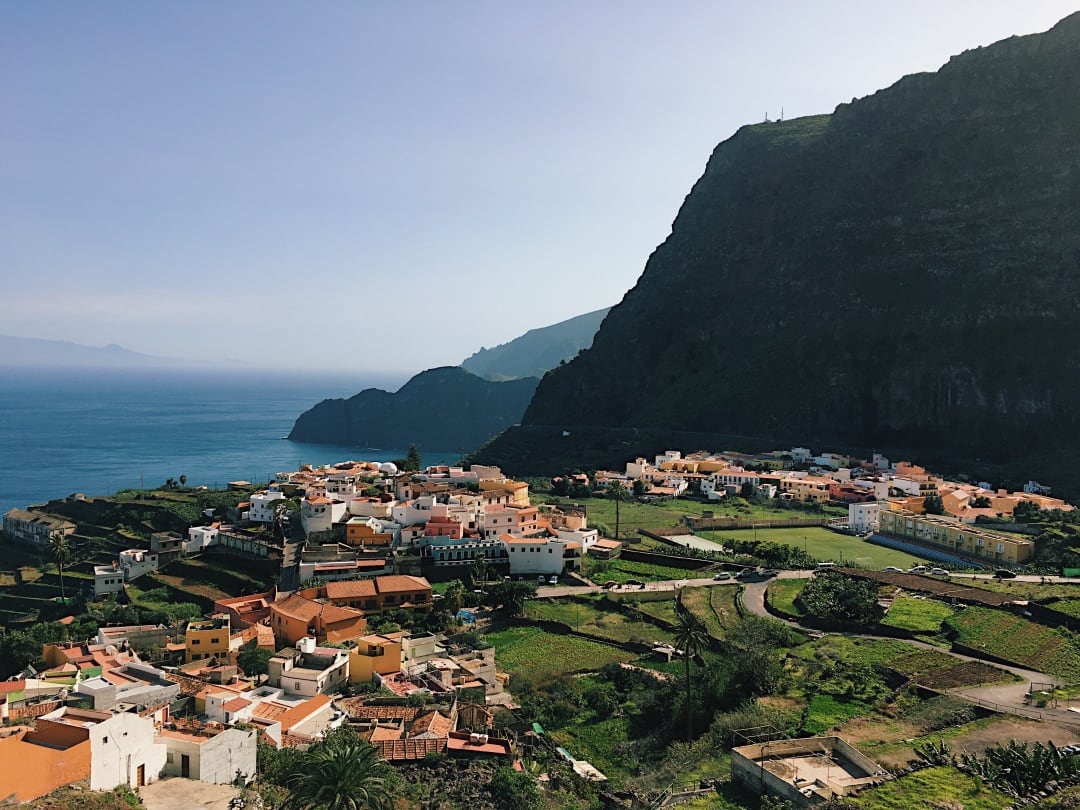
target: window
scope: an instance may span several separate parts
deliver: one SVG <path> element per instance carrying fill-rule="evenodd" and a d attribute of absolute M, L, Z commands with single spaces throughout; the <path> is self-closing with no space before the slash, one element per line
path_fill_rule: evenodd
<path fill-rule="evenodd" d="M 103 745 L 108 743 L 108 736 L 103 736 L 101 741 Z"/>

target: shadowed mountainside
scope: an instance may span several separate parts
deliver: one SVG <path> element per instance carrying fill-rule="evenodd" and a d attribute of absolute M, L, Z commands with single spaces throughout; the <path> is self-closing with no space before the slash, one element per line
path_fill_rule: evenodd
<path fill-rule="evenodd" d="M 1044 34 L 1012 38 L 956 56 L 938 72 L 908 76 L 884 91 L 839 107 L 832 114 L 744 127 L 717 147 L 677 216 L 670 237 L 652 253 L 638 282 L 606 317 L 589 350 L 545 376 L 514 438 L 516 455 L 526 464 L 528 430 L 537 428 L 536 443 L 550 442 L 550 427 L 616 430 L 629 437 L 635 429 L 702 432 L 851 447 L 904 448 L 924 460 L 975 459 L 1055 471 L 1080 460 L 1076 438 L 1080 406 L 1080 97 L 1080 15 L 1072 15 Z M 476 457 L 509 463 L 498 439 Z"/>
<path fill-rule="evenodd" d="M 425 371 L 413 377 L 395 393 L 373 388 L 365 390 L 348 399 L 327 399 L 300 415 L 287 438 L 298 441 L 372 447 L 399 448 L 414 444 L 423 449 L 436 450 L 470 449 L 478 446 L 510 425 L 518 422 L 538 383 L 536 378 L 499 382 L 485 380 L 457 367 L 443 367 Z"/>
<path fill-rule="evenodd" d="M 610 308 L 606 308 L 578 316 L 550 326 L 531 330 L 513 340 L 490 349 L 482 348 L 461 363 L 462 367 L 474 374 L 492 380 L 503 380 L 530 377 L 541 378 L 547 371 L 572 358 L 581 350 L 589 347 L 597 330 Z"/>

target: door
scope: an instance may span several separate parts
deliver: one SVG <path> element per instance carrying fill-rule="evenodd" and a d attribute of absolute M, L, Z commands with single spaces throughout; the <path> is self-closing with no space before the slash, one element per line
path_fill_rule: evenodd
<path fill-rule="evenodd" d="M 137 766 L 136 779 L 136 787 L 141 787 L 145 785 L 145 764 L 141 764 Z"/>
<path fill-rule="evenodd" d="M 190 757 L 186 754 L 181 754 L 181 777 L 190 778 Z"/>

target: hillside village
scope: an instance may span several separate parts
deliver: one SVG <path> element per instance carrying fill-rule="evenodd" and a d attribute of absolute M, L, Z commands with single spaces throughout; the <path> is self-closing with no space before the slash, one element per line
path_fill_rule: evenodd
<path fill-rule="evenodd" d="M 1040 514 L 1064 514 L 1074 509 L 1033 480 L 1020 493 L 941 478 L 910 462 L 891 463 L 879 454 L 866 461 L 797 448 L 760 455 L 674 451 L 628 461 L 624 470 L 558 476 L 535 505 L 527 482 L 507 478 L 498 468 L 435 466 L 406 473 L 390 463 L 350 462 L 280 473 L 264 488 L 233 481 L 230 505 L 207 508 L 185 529 L 156 530 L 81 574 L 68 570 L 68 585 L 86 603 L 138 600 L 141 580 L 202 557 L 247 560 L 278 568 L 277 581 L 266 591 L 218 597 L 207 610 L 175 624 L 101 625 L 92 638 L 43 643 L 38 663 L 0 683 L 0 714 L 9 727 L 0 742 L 0 794 L 23 802 L 87 779 L 90 789 L 137 788 L 169 775 L 219 784 L 247 785 L 257 778 L 259 745 L 305 749 L 339 726 L 352 728 L 394 766 L 423 763 L 433 756 L 512 763 L 558 752 L 522 710 L 508 668 L 473 629 L 521 615 L 530 597 L 560 598 L 572 593 L 639 591 L 676 602 L 670 619 L 659 619 L 653 635 L 671 639 L 688 579 L 708 573 L 697 585 L 727 585 L 732 577 L 696 557 L 716 557 L 729 551 L 696 535 L 751 527 L 722 510 L 727 502 L 773 503 L 793 520 L 958 569 L 1008 569 L 1031 561 L 1034 541 L 1010 530 Z M 76 495 L 38 507 L 10 510 L 4 517 L 4 541 L 50 554 L 77 544 L 80 514 L 89 517 L 103 500 Z M 638 531 L 661 545 L 642 549 L 639 536 L 590 527 L 588 502 L 597 497 L 648 505 L 687 499 L 702 508 L 673 526 Z M 675 577 L 649 586 L 626 576 L 599 584 L 585 575 L 620 560 L 660 560 Z M 813 796 L 820 798 L 881 782 L 880 769 L 839 738 L 828 743 L 834 756 L 866 772 L 857 786 L 830 782 Z M 592 763 L 558 749 L 579 779 L 601 784 L 608 777 Z M 622 643 L 639 654 L 679 658 L 680 649 L 637 637 Z M 755 759 L 742 748 L 732 754 L 731 777 Z M 755 569 L 733 565 L 740 576 Z"/>

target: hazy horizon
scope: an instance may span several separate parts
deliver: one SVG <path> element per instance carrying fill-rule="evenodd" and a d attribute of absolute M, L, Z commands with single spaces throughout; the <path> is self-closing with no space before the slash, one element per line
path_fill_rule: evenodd
<path fill-rule="evenodd" d="M 332 3 L 314 8 L 282 4 L 8 4 L 0 14 L 0 82 L 7 110 L 0 122 L 0 246 L 6 283 L 4 334 L 96 346 L 116 344 L 137 353 L 202 362 L 222 355 L 279 369 L 392 371 L 450 365 L 526 332 L 617 303 L 635 282 L 715 147 L 746 123 L 831 112 L 837 105 L 890 86 L 907 74 L 938 69 L 952 55 L 1008 37 L 1047 30 L 1080 2 L 914 2 L 883 7 L 846 0 L 794 5 L 773 0 L 749 7 L 735 3 L 556 2 L 535 7 L 494 3 L 388 5 Z"/>

